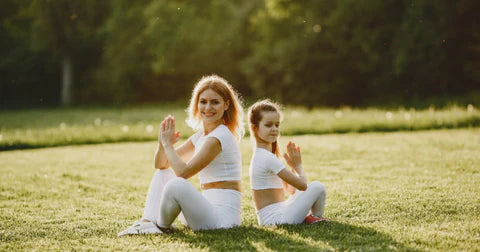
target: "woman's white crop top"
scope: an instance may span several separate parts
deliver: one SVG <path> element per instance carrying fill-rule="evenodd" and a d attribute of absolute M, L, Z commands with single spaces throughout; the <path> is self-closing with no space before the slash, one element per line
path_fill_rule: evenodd
<path fill-rule="evenodd" d="M 238 145 L 233 135 L 226 125 L 221 124 L 208 134 L 204 136 L 204 131 L 200 130 L 190 137 L 190 139 L 195 148 L 194 153 L 196 154 L 202 147 L 206 139 L 210 137 L 218 139 L 221 145 L 222 151 L 215 157 L 216 158 L 198 173 L 201 184 L 220 181 L 230 181 L 241 180 L 241 173 L 242 167 L 241 160 L 241 156 Z"/>
<path fill-rule="evenodd" d="M 255 190 L 283 188 L 282 181 L 277 175 L 281 170 L 286 169 L 282 162 L 278 159 L 276 155 L 269 151 L 265 149 L 261 148 L 256 148 L 251 161 L 249 169 L 250 181 L 251 185 L 251 189 Z"/>

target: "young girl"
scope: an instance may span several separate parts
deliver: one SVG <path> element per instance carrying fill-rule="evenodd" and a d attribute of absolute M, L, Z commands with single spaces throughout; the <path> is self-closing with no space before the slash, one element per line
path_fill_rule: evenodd
<path fill-rule="evenodd" d="M 119 233 L 118 236 L 138 234 L 159 234 L 169 230 L 173 221 L 180 215 L 180 220 L 194 230 L 229 228 L 240 225 L 241 195 L 240 191 L 241 169 L 241 157 L 237 141 L 243 136 L 242 116 L 243 110 L 237 94 L 226 80 L 215 75 L 202 78 L 196 85 L 193 91 L 188 111 L 189 115 L 188 124 L 198 131 L 175 150 L 174 145 L 179 139 L 179 133 L 175 129 L 175 119 L 171 116 L 166 117 L 161 124 L 159 140 L 155 154 L 154 166 L 157 170 L 154 175 L 147 195 L 143 217 L 127 229 Z M 197 173 L 201 183 L 202 193 L 186 180 Z"/>
<path fill-rule="evenodd" d="M 257 212 L 258 223 L 261 225 L 296 224 L 304 222 L 309 224 L 329 220 L 322 217 L 324 211 L 326 195 L 326 191 L 324 185 L 319 182 L 315 181 L 307 185 L 307 180 L 302 165 L 300 148 L 290 141 L 287 145 L 287 151 L 284 155 L 285 160 L 292 170 L 288 170 L 279 159 L 280 155 L 278 144 L 278 139 L 280 132 L 279 128 L 282 115 L 278 105 L 268 100 L 262 100 L 254 104 L 249 108 L 248 115 L 251 135 L 255 140 L 256 146 L 249 169 L 251 186 L 253 193 L 253 198 Z M 284 198 L 284 191 L 292 195 L 285 202 Z"/>

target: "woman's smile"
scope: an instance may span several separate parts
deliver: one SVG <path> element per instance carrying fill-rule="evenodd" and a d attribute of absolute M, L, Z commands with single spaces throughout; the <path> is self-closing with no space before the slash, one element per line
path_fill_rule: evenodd
<path fill-rule="evenodd" d="M 211 89 L 207 89 L 199 95 L 199 100 L 197 105 L 202 119 L 205 123 L 222 123 L 224 111 L 228 108 L 228 104 L 224 100 L 218 93 Z"/>
<path fill-rule="evenodd" d="M 203 112 L 202 114 L 206 117 L 212 117 L 217 113 L 209 112 Z"/>

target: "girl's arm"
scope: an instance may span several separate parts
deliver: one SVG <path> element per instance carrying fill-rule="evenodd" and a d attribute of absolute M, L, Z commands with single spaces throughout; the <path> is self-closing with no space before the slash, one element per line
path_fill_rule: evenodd
<path fill-rule="evenodd" d="M 307 184 L 305 176 L 300 176 L 292 172 L 287 169 L 284 169 L 277 174 L 283 181 L 283 185 L 284 189 L 287 193 L 291 194 L 295 193 L 296 188 L 297 189 L 303 191 L 307 189 Z"/>
<path fill-rule="evenodd" d="M 291 195 L 292 195 L 296 192 L 296 188 L 292 186 L 283 180 L 282 179 L 283 188 L 285 192 Z"/>
<path fill-rule="evenodd" d="M 161 140 L 164 150 L 164 152 L 170 164 L 176 175 L 187 179 L 197 173 L 209 164 L 221 151 L 221 145 L 218 139 L 214 138 L 207 138 L 199 152 L 194 155 L 191 160 L 187 162 L 183 161 L 175 150 L 173 146 L 176 137 L 175 130 L 175 120 L 172 116 L 168 116 L 162 123 L 161 130 Z M 194 145 L 189 140 L 186 144 L 188 144 Z"/>
<path fill-rule="evenodd" d="M 307 186 L 307 180 L 301 164 L 301 156 L 300 147 L 296 147 L 294 143 L 290 142 L 287 145 L 287 153 L 284 154 L 284 157 L 287 162 L 292 168 L 291 172 L 286 169 L 284 169 L 277 174 L 283 180 L 284 190 L 291 194 L 295 193 L 295 189 L 302 190 L 302 191 L 306 190 Z"/>

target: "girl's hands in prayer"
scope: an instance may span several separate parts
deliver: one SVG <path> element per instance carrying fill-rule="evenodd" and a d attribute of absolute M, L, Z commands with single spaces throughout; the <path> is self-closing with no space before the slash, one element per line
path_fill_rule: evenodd
<path fill-rule="evenodd" d="M 175 132 L 175 119 L 173 116 L 169 115 L 162 121 L 161 126 L 159 137 L 163 147 L 173 146 L 180 138 L 180 132 Z"/>
<path fill-rule="evenodd" d="M 300 147 L 289 141 L 287 145 L 287 153 L 284 154 L 284 157 L 288 165 L 292 167 L 296 172 L 300 174 L 302 172 L 302 163 L 301 156 Z"/>

